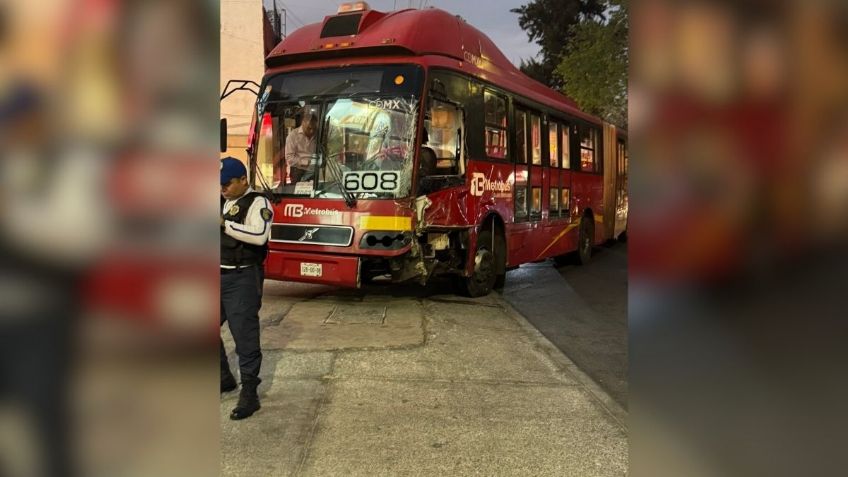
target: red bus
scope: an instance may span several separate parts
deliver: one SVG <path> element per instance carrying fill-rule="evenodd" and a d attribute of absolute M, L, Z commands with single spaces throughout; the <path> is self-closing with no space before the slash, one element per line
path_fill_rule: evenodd
<path fill-rule="evenodd" d="M 455 274 L 468 296 L 482 296 L 503 285 L 507 269 L 576 251 L 582 264 L 590 258 L 592 246 L 621 234 L 626 229 L 626 137 L 623 131 L 579 110 L 572 100 L 526 77 L 506 59 L 491 40 L 460 18 L 435 8 L 379 12 L 359 2 L 340 6 L 338 13 L 291 33 L 266 56 L 266 73 L 259 88 L 248 150 L 253 188 L 272 193 L 275 205 L 266 276 L 273 279 L 357 287 L 376 276 L 390 274 L 393 282 L 417 280 L 422 284 L 436 274 Z M 314 150 L 303 163 L 308 170 L 294 175 L 285 161 L 286 141 L 306 117 L 317 117 Z"/>

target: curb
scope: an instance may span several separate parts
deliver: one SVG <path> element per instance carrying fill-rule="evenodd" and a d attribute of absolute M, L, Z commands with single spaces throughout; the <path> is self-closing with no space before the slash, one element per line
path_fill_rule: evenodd
<path fill-rule="evenodd" d="M 627 433 L 627 424 L 628 412 L 619 404 L 591 378 L 581 370 L 577 366 L 573 361 L 551 342 L 522 315 L 507 302 L 499 293 L 493 292 L 496 296 L 504 311 L 514 319 L 526 333 L 536 340 L 540 349 L 561 369 L 575 379 L 584 390 L 600 407 L 604 409 L 623 430 Z"/>

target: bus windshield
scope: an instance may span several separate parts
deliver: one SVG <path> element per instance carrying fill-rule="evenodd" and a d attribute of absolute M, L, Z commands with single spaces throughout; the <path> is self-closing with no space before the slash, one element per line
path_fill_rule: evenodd
<path fill-rule="evenodd" d="M 269 79 L 263 87 L 257 106 L 258 137 L 251 149 L 257 164 L 253 188 L 270 191 L 277 195 L 353 199 L 392 199 L 408 197 L 411 191 L 414 151 L 423 71 L 420 67 L 408 65 L 357 67 L 280 74 Z"/>

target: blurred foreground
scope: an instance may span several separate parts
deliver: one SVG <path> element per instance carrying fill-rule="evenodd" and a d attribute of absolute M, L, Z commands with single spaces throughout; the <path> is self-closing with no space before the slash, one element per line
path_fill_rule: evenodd
<path fill-rule="evenodd" d="M 219 473 L 215 353 L 217 273 L 218 16 L 217 1 L 50 0 L 4 3 L 0 11 L 0 309 L 0 468 L 2 475 L 206 475 Z M 848 216 L 848 7 L 838 2 L 727 2 L 644 0 L 631 6 L 631 128 L 630 319 L 631 475 L 826 475 L 838 473 L 846 403 L 844 294 Z"/>
<path fill-rule="evenodd" d="M 0 251 L 0 475 L 210 475 L 218 472 L 218 449 L 215 350 L 217 306 L 217 173 L 218 3 L 177 1 L 53 0 L 4 2 L 0 9 Z"/>
<path fill-rule="evenodd" d="M 632 164 L 629 326 L 630 330 L 631 470 L 634 476 L 827 475 L 838 474 L 846 400 L 845 300 L 848 224 L 848 7 L 844 2 L 727 2 L 646 0 L 634 3 L 631 15 L 630 131 Z"/>

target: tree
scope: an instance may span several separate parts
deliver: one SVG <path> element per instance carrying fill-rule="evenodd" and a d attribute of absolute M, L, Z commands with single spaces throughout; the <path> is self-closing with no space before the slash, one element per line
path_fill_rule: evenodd
<path fill-rule="evenodd" d="M 554 79 L 561 84 L 562 81 L 561 77 L 555 74 L 555 65 L 541 62 L 534 58 L 528 60 L 522 59 L 519 68 L 524 74 L 542 83 L 550 86 L 553 78 Z M 558 88 L 560 86 L 553 86 Z"/>
<path fill-rule="evenodd" d="M 527 4 L 509 11 L 519 14 L 519 26 L 526 31 L 529 39 L 540 45 L 541 60 L 531 59 L 527 61 L 522 60 L 521 69 L 524 73 L 551 87 L 558 89 L 562 87 L 562 78 L 553 73 L 560 62 L 560 56 L 565 45 L 569 44 L 573 35 L 570 28 L 585 19 L 603 18 L 604 9 L 604 0 L 533 0 Z"/>
<path fill-rule="evenodd" d="M 578 23 L 571 28 L 572 37 L 565 49 L 560 62 L 555 71 L 556 75 L 562 79 L 563 85 L 562 91 L 577 102 L 581 109 L 622 127 L 627 127 L 628 30 L 627 0 L 608 0 L 609 21 L 599 21 L 595 19 L 587 19 Z"/>

